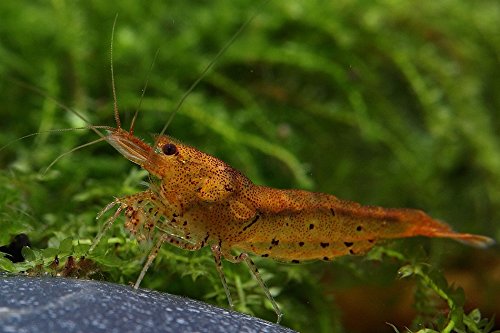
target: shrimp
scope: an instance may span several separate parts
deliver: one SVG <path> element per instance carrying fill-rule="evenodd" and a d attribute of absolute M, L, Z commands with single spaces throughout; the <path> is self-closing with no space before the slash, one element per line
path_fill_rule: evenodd
<path fill-rule="evenodd" d="M 182 249 L 194 251 L 209 245 L 213 254 L 218 272 L 231 308 L 233 304 L 222 268 L 222 258 L 234 263 L 245 262 L 271 302 L 280 322 L 282 314 L 249 254 L 286 262 L 297 263 L 314 260 L 330 261 L 339 256 L 364 254 L 380 240 L 419 236 L 449 238 L 477 247 L 486 247 L 494 242 L 491 238 L 467 233 L 457 233 L 444 223 L 434 219 L 420 210 L 387 208 L 372 206 L 363 206 L 355 202 L 342 200 L 330 194 L 312 192 L 301 190 L 285 190 L 256 185 L 242 173 L 220 160 L 165 135 L 157 136 L 154 147 L 149 145 L 129 132 L 119 127 L 108 131 L 105 140 L 126 158 L 149 172 L 154 179 L 146 191 L 118 199 L 109 204 L 99 215 L 118 205 L 115 214 L 108 219 L 91 249 L 119 215 L 124 212 L 126 219 L 125 227 L 140 239 L 150 239 L 155 231 L 160 234 L 134 286 L 138 288 L 141 281 L 163 243 L 169 243 Z M 239 255 L 233 255 L 231 251 L 239 251 Z"/>

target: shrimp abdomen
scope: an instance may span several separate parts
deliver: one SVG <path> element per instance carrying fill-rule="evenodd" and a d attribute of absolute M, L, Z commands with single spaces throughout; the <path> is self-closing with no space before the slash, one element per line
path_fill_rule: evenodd
<path fill-rule="evenodd" d="M 475 247 L 485 247 L 495 242 L 490 238 L 478 235 L 457 233 L 444 223 L 432 218 L 420 210 L 385 208 L 374 206 L 363 206 L 354 202 L 341 200 L 332 195 L 296 190 L 280 190 L 258 187 L 266 200 L 258 209 L 260 219 L 246 231 L 247 236 L 234 246 L 242 250 L 252 252 L 258 255 L 284 261 L 299 262 L 305 260 L 330 260 L 337 256 L 365 254 L 378 240 L 413 237 L 417 236 L 450 238 Z"/>

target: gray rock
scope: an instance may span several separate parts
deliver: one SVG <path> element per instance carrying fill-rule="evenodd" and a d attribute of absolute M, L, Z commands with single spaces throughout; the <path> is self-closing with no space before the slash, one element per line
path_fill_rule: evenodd
<path fill-rule="evenodd" d="M 62 332 L 66 333 L 81 332 L 295 332 L 289 329 L 257 318 L 182 297 L 146 290 L 136 290 L 127 286 L 95 281 L 70 279 L 66 278 L 16 276 L 0 275 L 0 332 Z"/>

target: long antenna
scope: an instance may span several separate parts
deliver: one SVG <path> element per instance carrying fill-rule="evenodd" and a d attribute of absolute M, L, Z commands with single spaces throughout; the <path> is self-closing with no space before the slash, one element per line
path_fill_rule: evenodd
<path fill-rule="evenodd" d="M 176 114 L 190 94 L 201 81 L 201 80 L 205 78 L 208 73 L 215 64 L 232 44 L 233 44 L 237 37 L 238 37 L 260 12 L 260 9 L 271 0 L 267 0 L 263 2 L 256 8 L 254 12 L 247 21 L 243 23 L 230 39 L 220 50 L 216 55 L 204 69 L 201 74 L 198 78 L 189 88 L 183 95 L 177 104 L 174 110 L 170 115 L 166 123 L 162 129 L 154 145 L 156 147 L 157 142 L 164 133 L 172 121 Z"/>
<path fill-rule="evenodd" d="M 109 129 L 109 127 L 107 126 L 85 126 L 83 127 L 68 128 L 52 129 L 47 130 L 31 133 L 23 136 L 10 141 L 4 145 L 0 147 L 0 151 L 1 151 L 12 144 L 30 137 L 36 136 L 41 134 L 65 132 L 77 130 L 101 129 Z"/>
<path fill-rule="evenodd" d="M 81 145 L 74 148 L 61 154 L 48 165 L 42 174 L 43 175 L 44 175 L 50 170 L 53 165 L 57 163 L 60 159 L 67 155 L 72 153 L 83 148 L 87 147 L 102 141 L 106 140 L 105 136 L 100 138 L 95 140 Z"/>
<path fill-rule="evenodd" d="M 83 121 L 89 126 L 85 127 L 81 127 L 90 129 L 96 133 L 100 137 L 104 137 L 106 136 L 97 129 L 111 130 L 112 128 L 109 126 L 100 126 L 102 125 L 97 126 L 93 125 L 84 115 L 79 112 L 75 110 L 70 108 L 57 99 L 51 96 L 47 93 L 41 89 L 32 85 L 19 80 L 14 78 L 9 78 L 12 82 L 26 89 L 33 91 L 38 94 L 50 100 L 54 103 L 59 107 L 65 111 L 73 114 Z M 52 131 L 58 131 L 57 129 L 55 130 L 49 130 Z M 79 127 L 74 129 L 80 129 Z M 46 133 L 44 131 L 40 133 Z M 36 136 L 36 133 L 32 134 Z M 32 136 L 29 135 L 25 137 Z M 64 131 L 65 129 L 61 129 Z"/>
<path fill-rule="evenodd" d="M 142 90 L 141 96 L 137 107 L 131 122 L 129 132 L 132 136 L 133 135 L 135 123 L 144 98 L 145 93 L 148 85 L 150 76 L 152 72 L 154 65 L 159 54 L 159 49 L 157 49 L 157 50 L 154 57 L 149 69 L 145 84 Z"/>
<path fill-rule="evenodd" d="M 110 49 L 110 58 L 111 76 L 112 88 L 114 111 L 114 115 L 117 129 L 121 129 L 121 123 L 118 110 L 117 101 L 115 82 L 114 76 L 113 61 L 113 45 L 115 29 L 116 24 L 118 16 L 116 13 L 112 28 L 111 38 Z"/>

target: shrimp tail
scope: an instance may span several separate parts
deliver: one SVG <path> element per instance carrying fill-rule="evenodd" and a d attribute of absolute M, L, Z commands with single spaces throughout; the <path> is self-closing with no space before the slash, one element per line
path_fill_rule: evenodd
<path fill-rule="evenodd" d="M 417 219 L 416 223 L 412 224 L 414 227 L 412 231 L 413 235 L 417 236 L 417 235 L 429 237 L 446 238 L 452 239 L 464 244 L 478 248 L 485 248 L 495 244 L 495 240 L 489 237 L 480 235 L 465 233 L 460 233 L 456 232 L 447 224 L 439 220 L 433 219 L 426 214 L 420 211 L 416 211 L 416 215 Z"/>
<path fill-rule="evenodd" d="M 495 244 L 495 240 L 489 237 L 485 236 L 465 233 L 457 233 L 454 232 L 450 233 L 436 234 L 435 237 L 440 237 L 449 238 L 457 241 L 466 245 L 478 248 L 486 248 L 494 244 Z"/>

